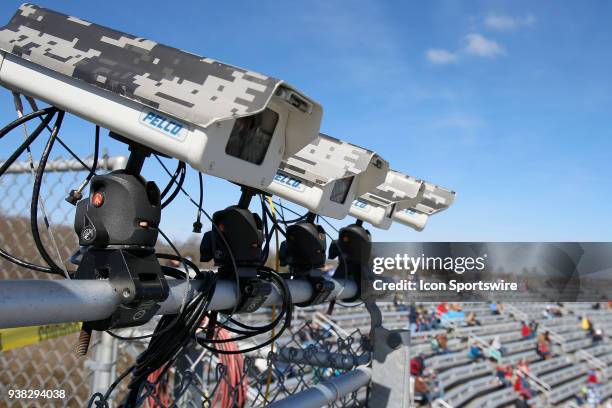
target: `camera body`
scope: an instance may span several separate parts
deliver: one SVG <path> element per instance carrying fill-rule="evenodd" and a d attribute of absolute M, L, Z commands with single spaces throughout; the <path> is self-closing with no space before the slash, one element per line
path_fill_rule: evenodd
<path fill-rule="evenodd" d="M 455 197 L 455 192 L 446 189 L 428 182 L 424 182 L 424 192 L 421 200 L 416 204 L 401 210 L 396 210 L 393 214 L 393 220 L 410 227 L 418 231 L 423 231 L 430 216 L 445 210 L 453 204 Z"/>
<path fill-rule="evenodd" d="M 393 215 L 393 221 L 396 221 L 403 225 L 410 227 L 420 232 L 424 229 L 427 223 L 429 216 L 425 214 L 417 212 L 411 209 L 406 209 L 399 211 L 395 211 Z"/>
<path fill-rule="evenodd" d="M 196 55 L 33 5 L 23 4 L 7 25 L 0 30 L 0 84 L 7 88 L 43 101 L 99 125 L 153 150 L 186 162 L 197 170 L 241 184 L 261 188 L 270 184 L 282 160 L 290 157 L 318 136 L 322 113 L 321 106 L 283 81 Z"/>
<path fill-rule="evenodd" d="M 423 198 L 425 190 L 425 186 L 423 182 L 411 176 L 393 170 L 389 170 L 386 175 L 384 182 L 361 196 L 353 202 L 350 208 L 350 214 L 356 218 L 369 223 L 374 226 L 380 229 L 389 229 L 392 223 L 394 213 L 417 205 Z"/>
<path fill-rule="evenodd" d="M 350 204 L 356 196 L 363 194 L 378 185 L 383 181 L 388 168 L 388 162 L 373 152 L 321 133 L 317 139 L 286 160 L 282 162 L 272 183 L 266 187 L 265 191 L 286 199 L 306 208 L 313 213 L 338 219 L 344 218 L 349 212 Z"/>

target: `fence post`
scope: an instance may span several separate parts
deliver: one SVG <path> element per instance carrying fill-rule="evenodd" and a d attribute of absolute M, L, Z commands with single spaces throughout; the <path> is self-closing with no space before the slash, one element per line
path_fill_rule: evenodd
<path fill-rule="evenodd" d="M 110 386 L 114 380 L 115 371 L 114 366 L 116 362 L 115 354 L 116 348 L 114 344 L 116 340 L 106 332 L 96 332 L 98 338 L 93 351 L 93 358 L 86 361 L 85 366 L 91 371 L 90 396 L 97 392 L 104 394 Z M 109 400 L 109 408 L 110 408 L 110 398 Z"/>

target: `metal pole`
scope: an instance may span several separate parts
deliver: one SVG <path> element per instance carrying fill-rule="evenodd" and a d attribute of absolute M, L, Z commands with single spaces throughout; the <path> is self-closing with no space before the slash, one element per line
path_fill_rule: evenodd
<path fill-rule="evenodd" d="M 320 383 L 314 386 L 268 405 L 267 408 L 318 408 L 330 404 L 368 384 L 371 378 L 371 372 L 370 368 L 364 366 L 360 366 L 339 376 Z"/>
<path fill-rule="evenodd" d="M 100 280 L 2 280 L 0 284 L 0 328 L 7 328 L 79 321 L 92 321 L 104 319 L 111 315 L 120 302 L 119 296 L 108 281 Z M 232 281 L 218 281 L 210 306 L 210 310 L 225 310 L 233 308 L 237 301 L 235 285 Z M 169 278 L 168 283 L 171 289 L 168 299 L 161 304 L 158 314 L 176 313 L 179 309 L 186 290 L 186 282 Z M 312 285 L 306 280 L 295 279 L 286 281 L 294 303 L 305 302 L 312 298 L 313 290 Z M 344 299 L 354 297 L 357 292 L 357 284 L 352 281 L 339 279 L 333 281 L 343 288 L 335 299 Z M 268 306 L 281 303 L 281 295 L 273 288 L 273 292 L 263 305 Z M 191 290 L 198 291 L 203 283 L 199 281 L 191 281 Z"/>
<path fill-rule="evenodd" d="M 90 396 L 97 392 L 104 394 L 114 380 L 115 350 L 115 339 L 105 332 L 97 332 L 99 339 L 94 349 L 93 358 L 86 361 L 85 366 L 92 371 L 90 390 Z"/>

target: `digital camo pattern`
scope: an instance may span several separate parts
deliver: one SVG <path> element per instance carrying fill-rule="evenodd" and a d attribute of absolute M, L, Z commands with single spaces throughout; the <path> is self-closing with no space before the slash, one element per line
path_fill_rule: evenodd
<path fill-rule="evenodd" d="M 281 81 L 261 74 L 224 64 L 209 58 L 202 57 L 142 38 L 137 37 L 47 9 L 26 3 L 21 6 L 7 25 L 0 30 L 0 49 L 44 67 L 118 94 L 164 112 L 177 118 L 205 127 L 216 121 L 256 113 L 264 108 Z"/>
<path fill-rule="evenodd" d="M 423 182 L 413 177 L 393 170 L 388 170 L 386 177 L 385 182 L 359 198 L 373 205 L 382 206 L 387 206 L 395 203 L 398 210 L 415 206 L 423 199 L 423 195 L 425 190 L 425 186 Z"/>
<path fill-rule="evenodd" d="M 350 177 L 365 172 L 370 165 L 380 168 L 387 165 L 383 159 L 373 152 L 346 142 L 320 133 L 318 138 L 297 153 L 281 163 L 280 170 L 304 181 L 320 185 L 324 185 L 337 179 Z"/>
<path fill-rule="evenodd" d="M 430 183 L 425 182 L 425 189 L 422 200 L 415 206 L 411 208 L 419 212 L 429 215 L 437 213 L 446 209 L 451 206 L 454 201 L 455 196 L 455 192 L 451 191 Z"/>

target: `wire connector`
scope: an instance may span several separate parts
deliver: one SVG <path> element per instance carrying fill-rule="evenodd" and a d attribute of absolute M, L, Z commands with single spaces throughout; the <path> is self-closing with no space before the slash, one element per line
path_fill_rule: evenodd
<path fill-rule="evenodd" d="M 72 205 L 76 205 L 78 201 L 82 200 L 82 193 L 78 190 L 72 189 L 69 193 L 67 197 L 66 195 L 65 201 L 71 204 Z"/>
<path fill-rule="evenodd" d="M 193 233 L 201 233 L 203 225 L 202 224 L 199 220 L 196 220 L 193 224 Z"/>

